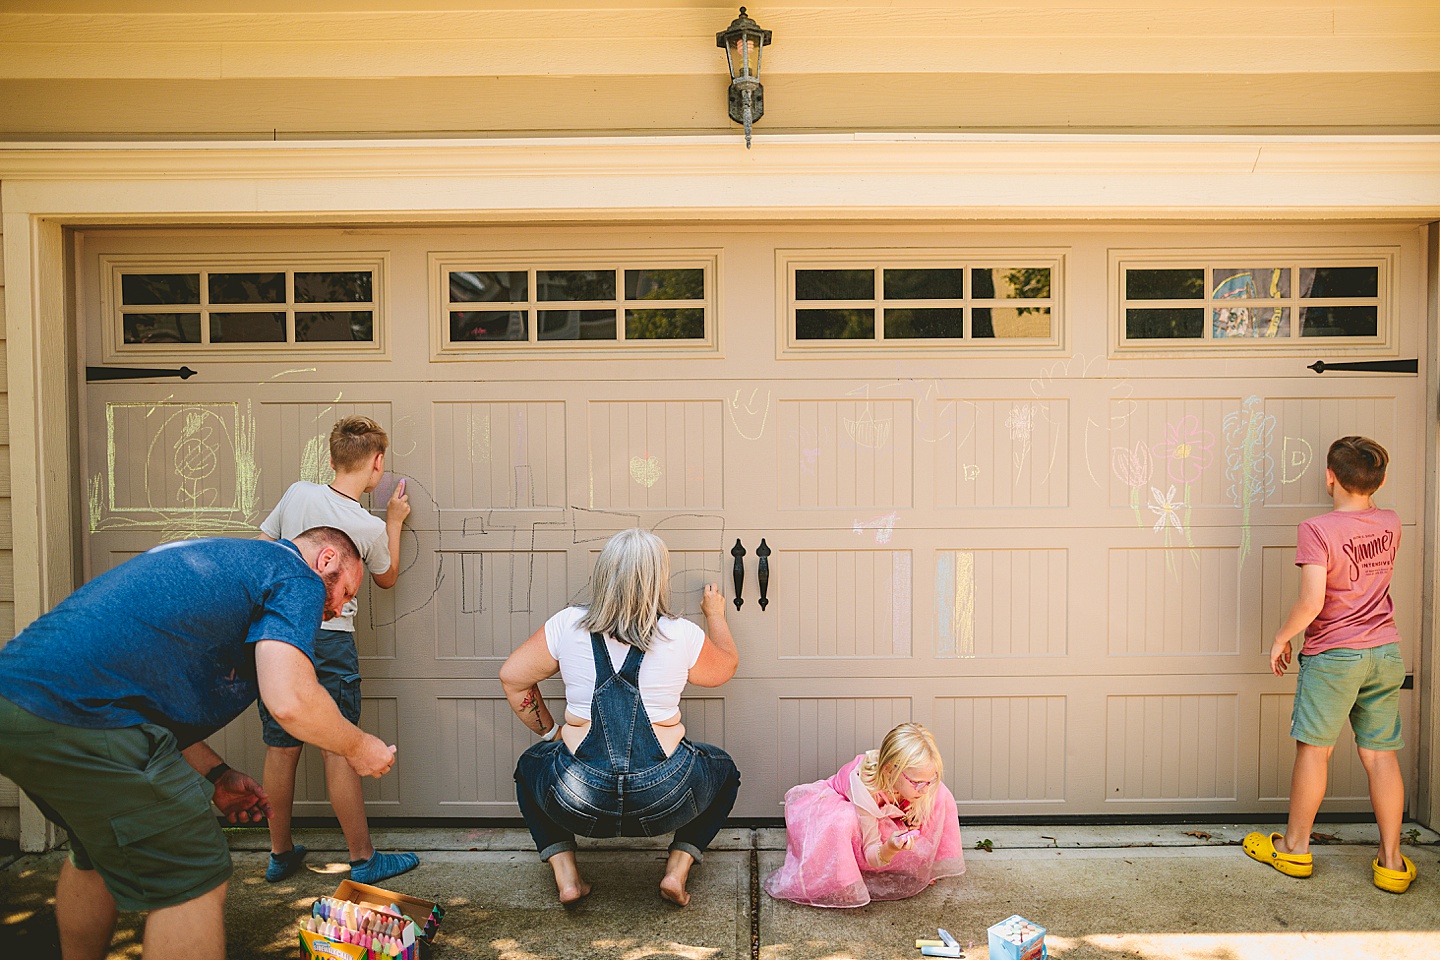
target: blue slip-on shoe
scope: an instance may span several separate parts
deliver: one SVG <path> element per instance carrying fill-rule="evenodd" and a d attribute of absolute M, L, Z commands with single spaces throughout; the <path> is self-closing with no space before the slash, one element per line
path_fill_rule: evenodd
<path fill-rule="evenodd" d="M 266 882 L 275 883 L 290 877 L 299 870 L 302 865 L 307 850 L 305 846 L 297 844 L 290 851 L 280 854 L 271 853 L 265 875 Z"/>
<path fill-rule="evenodd" d="M 374 884 L 417 868 L 419 861 L 414 853 L 384 853 L 376 851 L 368 860 L 358 861 L 351 861 L 351 879 L 359 883 Z"/>

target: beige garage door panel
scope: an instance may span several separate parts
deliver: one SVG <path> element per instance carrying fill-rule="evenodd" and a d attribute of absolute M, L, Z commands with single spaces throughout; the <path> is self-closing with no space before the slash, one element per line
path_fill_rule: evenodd
<path fill-rule="evenodd" d="M 513 762 L 535 738 L 512 716 L 496 677 L 507 654 L 558 609 L 584 598 L 596 554 L 610 534 L 635 524 L 656 530 L 670 544 L 675 609 L 699 623 L 702 585 L 718 580 L 733 597 L 731 547 L 745 546 L 744 605 L 726 607 L 743 658 L 737 678 L 717 690 L 690 689 L 682 708 L 691 736 L 730 749 L 745 775 L 736 815 L 776 817 L 787 786 L 828 776 L 903 719 L 924 722 L 937 734 L 962 815 L 1187 814 L 1284 810 L 1292 748 L 1287 725 L 1295 679 L 1269 676 L 1269 637 L 1297 592 L 1295 524 L 1328 508 L 1322 458 L 1335 436 L 1368 433 L 1392 451 L 1391 480 L 1377 498 L 1406 521 L 1393 593 L 1408 667 L 1417 672 L 1423 473 L 1419 377 L 1313 375 L 1299 356 L 1096 360 L 1107 355 L 1102 268 L 1108 249 L 1196 243 L 1157 232 L 1051 231 L 1068 249 L 1065 356 L 880 361 L 859 345 L 846 360 L 775 354 L 775 251 L 804 245 L 780 232 L 676 233 L 675 247 L 722 246 L 720 355 L 613 361 L 432 362 L 420 330 L 392 331 L 390 358 L 370 364 L 246 364 L 206 363 L 207 382 L 89 384 L 84 391 L 88 573 L 103 571 L 164 539 L 208 534 L 249 535 L 293 480 L 329 480 L 325 437 L 338 416 L 364 413 L 390 428 L 392 474 L 371 499 L 377 513 L 401 476 L 414 506 L 402 543 L 402 577 L 392 591 L 365 585 L 356 629 L 366 687 L 362 726 L 400 746 L 398 775 L 365 784 L 373 816 L 514 817 Z M 417 232 L 366 235 L 367 250 L 390 247 L 389 296 L 419 317 L 429 252 L 481 243 L 475 237 Z M 1346 739 L 1332 761 L 1332 810 L 1365 810 L 1364 775 Z M 217 749 L 254 772 L 264 760 L 253 710 L 217 736 Z M 297 813 L 326 812 L 320 756 L 308 750 L 297 790 Z M 614 232 L 567 230 L 525 247 L 613 248 Z M 760 609 L 756 550 L 763 537 L 771 549 L 767 609 Z M 1422 355 L 1423 330 L 1402 328 L 1402 356 Z M 1403 719 L 1414 740 L 1415 700 L 1406 692 Z M 110 246 L 132 254 L 146 245 L 130 234 Z M 1413 787 L 1414 744 L 1400 756 Z M 1350 231 L 1335 243 L 1382 242 Z M 547 699 L 558 709 L 563 688 L 547 683 Z M 175 234 L 155 238 L 156 250 L 180 244 Z M 247 234 L 231 245 L 266 246 Z"/>

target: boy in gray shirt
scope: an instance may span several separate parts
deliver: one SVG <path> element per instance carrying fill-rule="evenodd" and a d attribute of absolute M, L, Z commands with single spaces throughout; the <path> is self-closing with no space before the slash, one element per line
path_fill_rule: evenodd
<path fill-rule="evenodd" d="M 335 479 L 328 485 L 299 481 L 292 485 L 260 527 L 263 539 L 285 539 L 316 525 L 341 529 L 353 540 L 377 587 L 392 588 L 399 576 L 400 533 L 410 508 L 402 479 L 387 504 L 385 521 L 373 516 L 359 501 L 359 495 L 373 491 L 383 476 L 388 437 L 384 429 L 368 417 L 353 416 L 337 421 L 328 440 Z M 263 783 L 273 806 L 269 821 L 272 849 L 266 880 L 276 883 L 299 870 L 307 848 L 295 845 L 291 833 L 295 777 L 303 745 L 274 721 L 262 700 L 258 705 L 267 749 Z M 324 751 L 323 755 L 329 796 L 349 848 L 352 880 L 373 884 L 415 868 L 419 859 L 412 853 L 376 853 L 371 842 L 360 780 L 343 757 Z M 318 678 L 348 721 L 358 724 L 361 708 L 359 665 L 352 620 L 358 607 L 352 598 L 338 616 L 323 622 L 315 638 L 315 670 Z"/>

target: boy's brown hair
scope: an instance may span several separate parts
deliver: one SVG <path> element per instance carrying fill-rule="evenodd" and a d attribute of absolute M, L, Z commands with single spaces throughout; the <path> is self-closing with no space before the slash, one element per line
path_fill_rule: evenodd
<path fill-rule="evenodd" d="M 350 416 L 337 421 L 330 434 L 329 445 L 332 464 L 337 471 L 347 471 L 363 465 L 377 454 L 384 453 L 388 450 L 388 435 L 380 425 L 368 417 L 360 416 Z"/>
<path fill-rule="evenodd" d="M 1389 459 L 1388 453 L 1383 446 L 1368 438 L 1359 436 L 1349 436 L 1338 439 L 1330 446 L 1327 456 L 1327 468 L 1333 472 L 1337 481 L 1351 494 L 1367 495 L 1375 492 L 1384 482 Z"/>

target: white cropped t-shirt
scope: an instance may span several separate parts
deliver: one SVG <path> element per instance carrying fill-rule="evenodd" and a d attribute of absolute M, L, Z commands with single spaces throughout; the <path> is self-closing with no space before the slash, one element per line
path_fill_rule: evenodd
<path fill-rule="evenodd" d="M 697 625 L 682 618 L 662 618 L 650 650 L 646 652 L 639 671 L 639 686 L 646 712 L 652 723 L 668 721 L 679 712 L 679 704 L 689 671 L 699 659 L 706 633 Z M 544 625 L 547 649 L 559 663 L 561 676 L 565 684 L 568 712 L 577 717 L 590 721 L 595 682 L 595 665 L 589 633 L 577 625 L 586 612 L 585 608 L 569 607 L 552 616 Z M 618 674 L 631 648 L 606 636 L 605 643 L 613 668 Z"/>

